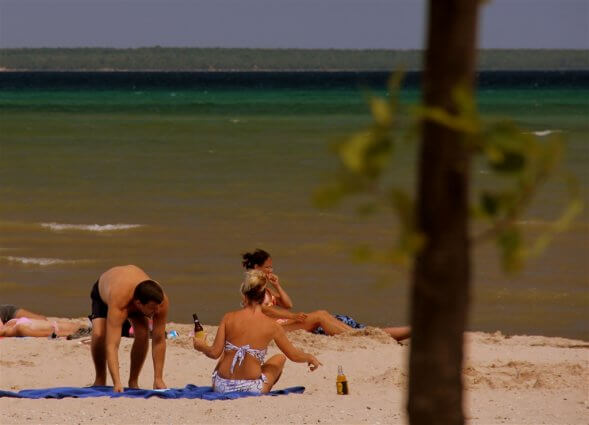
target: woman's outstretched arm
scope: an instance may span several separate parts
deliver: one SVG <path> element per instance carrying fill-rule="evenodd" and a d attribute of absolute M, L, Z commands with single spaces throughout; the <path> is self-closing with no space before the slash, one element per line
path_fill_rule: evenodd
<path fill-rule="evenodd" d="M 316 357 L 309 353 L 304 352 L 295 347 L 288 339 L 284 330 L 280 325 L 276 325 L 276 328 L 274 336 L 274 340 L 280 350 L 285 354 L 287 358 L 294 362 L 301 363 L 307 363 L 312 371 L 313 371 L 322 365 Z"/>

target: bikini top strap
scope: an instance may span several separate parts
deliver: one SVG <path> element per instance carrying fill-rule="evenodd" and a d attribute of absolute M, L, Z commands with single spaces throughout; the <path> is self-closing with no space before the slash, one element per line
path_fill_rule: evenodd
<path fill-rule="evenodd" d="M 258 359 L 261 364 L 264 360 L 266 354 L 266 350 L 259 350 L 251 348 L 249 344 L 239 347 L 235 345 L 228 341 L 225 341 L 225 350 L 232 350 L 236 351 L 231 366 L 230 371 L 233 375 L 235 364 L 236 366 L 237 362 L 240 367 L 247 353 Z"/>

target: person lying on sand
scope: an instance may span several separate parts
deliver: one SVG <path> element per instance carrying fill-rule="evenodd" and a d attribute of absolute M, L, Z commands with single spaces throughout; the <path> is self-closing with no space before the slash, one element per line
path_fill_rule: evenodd
<path fill-rule="evenodd" d="M 220 359 L 212 375 L 213 390 L 217 392 L 245 391 L 259 393 L 267 393 L 278 380 L 282 372 L 287 357 L 292 361 L 302 363 L 306 362 L 312 371 L 321 365 L 317 358 L 294 347 L 287 337 L 283 328 L 261 311 L 268 281 L 267 275 L 260 271 L 253 270 L 246 273 L 241 286 L 241 292 L 243 296 L 243 309 L 227 313 L 222 319 L 212 346 L 196 336 L 193 339 L 194 348 L 213 359 Z M 285 354 L 277 354 L 264 361 L 268 345 L 271 341 L 275 341 L 276 345 Z"/>
<path fill-rule="evenodd" d="M 93 386 L 106 386 L 106 366 L 107 364 L 113 383 L 113 390 L 118 393 L 123 391 L 119 370 L 118 351 L 123 325 L 128 318 L 132 322 L 134 333 L 134 340 L 131 352 L 130 374 L 128 384 L 129 388 L 138 388 L 138 378 L 147 353 L 149 342 L 148 318 L 153 320 L 152 339 L 152 353 L 154 369 L 153 389 L 163 389 L 167 388 L 163 378 L 163 372 L 166 348 L 165 333 L 166 318 L 169 310 L 169 300 L 161 287 L 136 265 L 114 267 L 104 272 L 93 286 L 90 296 L 92 301 L 92 312 L 89 317 L 93 326 L 91 346 L 92 357 L 95 365 L 96 376 Z"/>
<path fill-rule="evenodd" d="M 63 336 L 69 336 L 73 334 L 78 334 L 84 332 L 88 335 L 91 329 L 79 323 L 68 321 L 59 320 L 51 321 L 44 319 L 29 318 L 25 316 L 11 319 L 4 323 L 1 319 L 0 322 L 0 337 L 51 337 L 55 338 Z"/>
<path fill-rule="evenodd" d="M 24 317 L 28 318 L 33 319 L 47 320 L 47 318 L 43 315 L 29 311 L 11 304 L 4 304 L 0 306 L 0 322 L 6 323 L 11 320 L 20 318 Z"/>
<path fill-rule="evenodd" d="M 46 316 L 23 309 L 14 305 L 5 304 L 0 306 L 0 336 L 11 337 L 27 336 L 34 337 L 41 337 L 52 336 L 55 338 L 61 336 L 67 336 L 68 339 L 74 339 L 91 334 L 91 328 L 77 323 L 58 319 L 50 322 Z"/>
<path fill-rule="evenodd" d="M 263 304 L 264 313 L 278 321 L 286 331 L 292 331 L 302 329 L 313 333 L 331 335 L 335 335 L 355 329 L 366 327 L 348 316 L 342 315 L 333 315 L 325 310 L 319 310 L 308 313 L 296 313 L 289 311 L 293 306 L 292 300 L 281 285 L 278 276 L 273 273 L 272 259 L 269 253 L 261 249 L 257 249 L 252 253 L 246 253 L 242 255 L 242 265 L 247 270 L 259 270 L 266 274 L 270 283 Z M 396 340 L 400 341 L 410 337 L 410 327 L 387 327 L 380 328 Z"/>

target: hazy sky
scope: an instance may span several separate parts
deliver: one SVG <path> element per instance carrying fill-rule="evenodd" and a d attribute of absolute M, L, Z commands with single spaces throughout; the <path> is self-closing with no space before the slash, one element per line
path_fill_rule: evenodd
<path fill-rule="evenodd" d="M 116 0 L 0 0 L 0 47 L 68 47 L 91 46 L 114 47 L 168 46 L 199 47 L 324 48 L 376 48 L 409 49 L 423 47 L 426 0 Z M 495 0 L 484 6 L 481 18 L 480 45 L 485 48 L 578 48 L 589 49 L 589 0 Z"/>

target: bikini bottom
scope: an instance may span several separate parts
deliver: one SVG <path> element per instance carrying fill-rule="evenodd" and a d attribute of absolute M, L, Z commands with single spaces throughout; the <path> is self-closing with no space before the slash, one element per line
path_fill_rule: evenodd
<path fill-rule="evenodd" d="M 215 370 L 212 375 L 212 383 L 213 391 L 222 393 L 233 392 L 246 392 L 261 393 L 264 384 L 267 380 L 266 376 L 262 373 L 260 378 L 252 380 L 236 379 L 228 379 L 220 377 Z"/>

